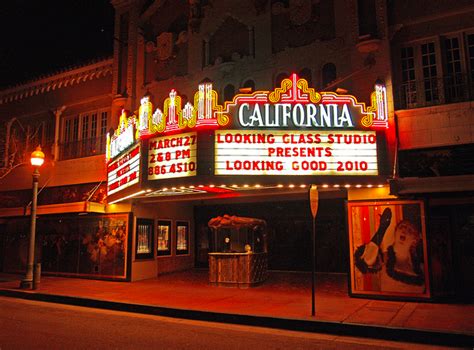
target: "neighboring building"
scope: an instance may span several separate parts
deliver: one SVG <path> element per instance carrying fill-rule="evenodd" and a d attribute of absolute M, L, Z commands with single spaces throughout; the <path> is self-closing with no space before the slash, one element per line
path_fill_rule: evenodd
<path fill-rule="evenodd" d="M 393 1 L 389 9 L 389 23 L 391 31 L 395 111 L 398 128 L 399 167 L 398 177 L 392 182 L 393 192 L 403 197 L 414 196 L 425 199 L 429 210 L 427 218 L 428 231 L 431 244 L 430 254 L 434 288 L 435 292 L 442 295 L 456 295 L 472 298 L 474 287 L 474 139 L 474 7 L 471 1 L 446 2 L 442 1 Z"/>
<path fill-rule="evenodd" d="M 57 209 L 75 225 L 74 235 L 64 231 L 65 245 L 57 233 L 55 244 L 44 243 L 43 253 L 55 245 L 56 268 L 48 270 L 106 278 L 142 279 L 194 267 L 208 267 L 208 252 L 244 252 L 243 237 L 229 230 L 223 240 L 208 228 L 208 220 L 225 214 L 263 219 L 267 222 L 268 267 L 273 270 L 310 271 L 312 219 L 307 190 L 312 183 L 319 187 L 319 208 L 316 220 L 318 271 L 350 273 L 351 294 L 400 298 L 418 298 L 463 293 L 450 289 L 453 283 L 468 283 L 464 275 L 473 268 L 456 263 L 457 255 L 473 258 L 455 239 L 472 240 L 472 232 L 467 225 L 472 218 L 472 127 L 472 66 L 469 26 L 473 8 L 447 5 L 458 20 L 446 21 L 452 15 L 430 3 L 434 16 L 419 19 L 416 11 L 406 11 L 385 0 L 269 0 L 173 0 L 161 1 L 111 0 L 116 10 L 113 60 L 96 64 L 109 73 L 86 82 L 74 78 L 75 69 L 35 84 L 0 92 L 5 110 L 0 116 L 5 122 L 17 116 L 49 118 L 54 170 L 42 169 L 42 182 L 58 172 L 47 187 L 105 183 L 108 176 L 107 205 L 86 210 L 69 209 L 64 203 Z M 429 179 L 415 181 L 414 153 L 442 146 L 451 148 L 452 157 L 465 155 L 466 164 L 455 177 L 443 178 L 443 191 L 433 188 Z M 99 127 L 92 136 L 85 116 L 106 110 L 108 138 L 107 155 L 89 157 L 78 145 L 85 136 L 106 138 Z M 2 180 L 0 191 L 29 188 L 29 173 L 24 167 L 22 185 L 18 183 L 20 167 Z M 21 103 L 49 93 L 67 100 L 29 107 Z M 5 232 L 11 232 L 9 224 L 24 212 L 2 209 Z M 438 121 L 454 128 L 432 133 L 440 124 L 424 114 L 435 113 Z M 451 36 L 411 43 L 438 34 L 441 24 Z M 461 270 L 454 278 L 441 273 L 453 265 Z M 347 135 L 349 141 L 334 142 L 334 134 Z M 71 77 L 68 84 L 56 82 L 63 74 Z M 454 249 L 440 250 L 441 239 Z M 445 68 L 449 79 L 439 80 L 441 70 Z M 12 270 L 10 263 L 5 257 L 3 271 Z M 43 85 L 61 87 L 50 93 Z M 58 245 L 70 251 L 58 254 Z M 449 216 L 441 208 L 454 208 Z M 442 57 L 440 47 L 450 54 Z M 3 248 L 12 246 L 5 238 Z M 308 157 L 306 152 L 323 152 Z"/>
<path fill-rule="evenodd" d="M 113 60 L 108 59 L 66 70 L 0 91 L 1 152 L 0 207 L 0 265 L 3 271 L 17 272 L 25 268 L 27 252 L 24 248 L 28 245 L 32 171 L 29 159 L 31 152 L 40 144 L 46 156 L 46 160 L 40 171 L 38 203 L 37 250 L 44 273 L 86 273 L 111 275 L 84 261 L 83 257 L 89 254 L 77 245 L 71 246 L 72 238 L 82 234 L 96 235 L 95 228 L 98 222 L 106 223 L 105 211 L 106 181 L 104 156 L 106 147 L 106 136 L 111 124 L 111 92 Z"/>

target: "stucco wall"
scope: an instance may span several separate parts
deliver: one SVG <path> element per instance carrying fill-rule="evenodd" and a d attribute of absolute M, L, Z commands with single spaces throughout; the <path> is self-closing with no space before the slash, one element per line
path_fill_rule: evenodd
<path fill-rule="evenodd" d="M 194 220 L 193 207 L 190 203 L 170 202 L 155 203 L 157 204 L 138 204 L 133 207 L 134 220 L 134 224 L 132 244 L 132 281 L 146 279 L 155 277 L 160 274 L 189 269 L 194 266 L 194 242 L 195 238 L 194 231 Z M 154 256 L 152 259 L 140 260 L 136 259 L 135 255 L 136 247 L 136 218 L 145 218 L 154 220 Z M 166 219 L 172 221 L 171 240 L 172 244 L 170 256 L 161 256 L 157 257 L 156 250 L 156 241 L 157 243 L 156 231 L 157 219 Z M 189 221 L 189 254 L 185 255 L 176 255 L 176 221 Z"/>
<path fill-rule="evenodd" d="M 410 110 L 396 111 L 397 116 L 399 135 L 399 148 L 403 150 L 418 148 L 427 148 L 474 143 L 474 102 L 464 102 L 466 103 L 450 104 Z"/>

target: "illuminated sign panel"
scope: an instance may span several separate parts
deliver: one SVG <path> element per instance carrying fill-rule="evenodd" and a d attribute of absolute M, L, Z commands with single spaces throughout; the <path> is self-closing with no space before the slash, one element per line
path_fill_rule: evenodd
<path fill-rule="evenodd" d="M 136 145 L 132 149 L 115 160 L 110 162 L 107 167 L 108 179 L 107 193 L 110 195 L 122 190 L 132 185 L 136 184 L 139 180 L 140 158 L 140 146 Z"/>
<path fill-rule="evenodd" d="M 215 175 L 374 175 L 378 175 L 377 159 L 376 136 L 374 131 L 310 131 L 266 130 L 256 131 L 229 130 L 215 132 Z"/>
<path fill-rule="evenodd" d="M 110 141 L 110 158 L 114 158 L 122 152 L 129 147 L 135 142 L 134 137 L 134 125 L 130 124 L 124 131 L 115 138 Z"/>
<path fill-rule="evenodd" d="M 158 180 L 162 179 L 195 176 L 197 165 L 197 136 L 196 132 L 157 137 L 149 139 L 148 166 L 148 180 Z"/>

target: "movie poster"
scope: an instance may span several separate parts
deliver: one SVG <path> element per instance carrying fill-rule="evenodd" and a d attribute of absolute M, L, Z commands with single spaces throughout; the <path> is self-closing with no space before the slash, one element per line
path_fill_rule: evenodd
<path fill-rule="evenodd" d="M 398 297 L 429 298 L 430 294 L 425 224 L 424 205 L 423 201 L 380 201 L 360 202 L 355 201 L 347 203 L 351 269 L 351 295 L 377 295 L 391 297 Z"/>

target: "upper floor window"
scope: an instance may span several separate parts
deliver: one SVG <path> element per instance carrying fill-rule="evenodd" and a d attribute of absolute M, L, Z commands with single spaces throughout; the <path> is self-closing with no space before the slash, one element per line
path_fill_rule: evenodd
<path fill-rule="evenodd" d="M 362 40 L 377 37 L 377 22 L 376 13 L 375 0 L 358 0 L 357 4 L 358 6 L 358 12 L 359 34 L 359 38 Z"/>
<path fill-rule="evenodd" d="M 323 66 L 322 71 L 322 88 L 325 89 L 331 83 L 336 80 L 337 75 L 336 66 L 332 63 L 327 63 Z"/>
<path fill-rule="evenodd" d="M 108 123 L 109 112 L 106 110 L 95 110 L 78 115 L 66 117 L 63 121 L 63 129 L 60 156 L 62 160 L 96 155 L 105 153 L 106 139 L 106 135 L 108 128 Z"/>
<path fill-rule="evenodd" d="M 251 93 L 251 92 L 255 91 L 255 84 L 254 80 L 250 79 L 249 79 L 245 81 L 240 90 L 242 91 L 242 90 L 247 93 Z"/>
<path fill-rule="evenodd" d="M 234 85 L 230 84 L 228 84 L 224 89 L 224 101 L 232 101 L 234 97 L 235 93 L 235 89 Z"/>
<path fill-rule="evenodd" d="M 445 103 L 467 101 L 472 98 L 474 90 L 473 80 L 474 76 L 474 34 L 465 34 L 461 33 L 457 35 L 442 36 L 438 39 L 402 47 L 395 58 L 398 66 L 398 85 L 394 91 L 398 108 L 414 108 Z"/>
<path fill-rule="evenodd" d="M 303 68 L 299 73 L 299 77 L 305 79 L 308 83 L 309 86 L 312 86 L 312 74 L 311 69 L 307 68 Z"/>

